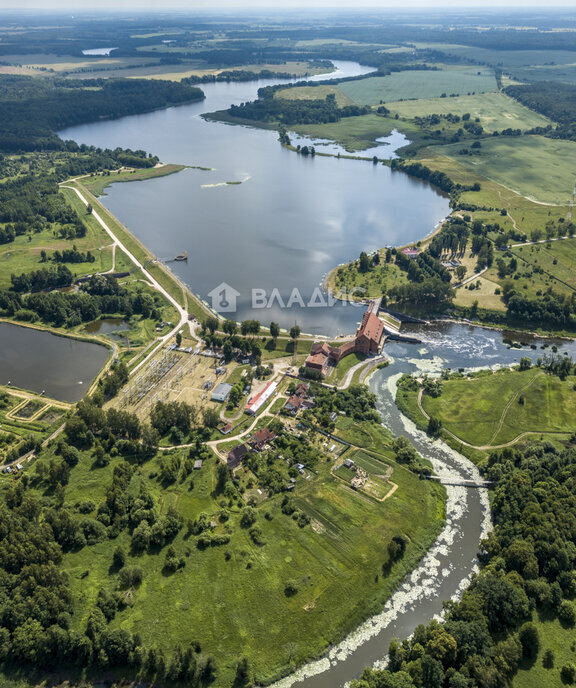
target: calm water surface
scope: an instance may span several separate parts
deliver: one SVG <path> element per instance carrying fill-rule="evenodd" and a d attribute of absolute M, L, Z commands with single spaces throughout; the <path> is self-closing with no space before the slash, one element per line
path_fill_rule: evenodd
<path fill-rule="evenodd" d="M 61 401 L 76 402 L 82 398 L 107 360 L 109 353 L 107 348 L 97 344 L 54 335 L 48 332 L 6 323 L 0 323 L 0 384 L 5 385 L 9 383 L 13 386 L 36 392 Z"/>
<path fill-rule="evenodd" d="M 237 308 L 229 316 L 239 320 L 252 316 L 267 325 L 272 319 L 289 328 L 296 320 L 305 332 L 333 335 L 353 331 L 362 314 L 356 308 L 339 304 L 328 307 L 315 289 L 333 266 L 357 257 L 362 250 L 370 251 L 388 244 L 397 245 L 425 237 L 448 212 L 448 200 L 427 184 L 373 163 L 298 155 L 279 146 L 276 132 L 208 121 L 200 116 L 256 97 L 258 87 L 279 82 L 270 80 L 248 83 L 203 85 L 206 101 L 134 117 L 79 126 L 60 132 L 62 138 L 108 148 L 119 146 L 154 151 L 163 161 L 212 168 L 208 171 L 190 168 L 176 175 L 143 182 L 112 185 L 103 203 L 162 260 L 169 260 L 182 251 L 188 251 L 188 262 L 169 265 L 194 291 L 222 312 L 219 297 L 213 303 L 211 292 L 224 282 L 232 288 L 226 300 Z M 367 154 L 390 158 L 406 139 L 397 132 Z M 344 76 L 372 71 L 356 63 L 339 62 L 337 67 Z M 320 307 L 307 307 L 311 300 Z"/>

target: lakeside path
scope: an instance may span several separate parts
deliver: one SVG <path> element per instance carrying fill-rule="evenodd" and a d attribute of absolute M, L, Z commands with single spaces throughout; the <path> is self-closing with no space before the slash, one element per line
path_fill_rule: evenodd
<path fill-rule="evenodd" d="M 158 292 L 162 294 L 177 311 L 179 315 L 179 320 L 176 326 L 165 335 L 159 338 L 158 342 L 151 350 L 142 361 L 137 364 L 131 372 L 132 375 L 141 367 L 168 341 L 182 328 L 189 323 L 187 310 L 181 306 L 175 298 L 147 271 L 145 267 L 117 236 L 114 233 L 98 212 L 93 207 L 92 215 L 111 238 L 114 247 L 118 246 L 129 258 L 134 264 L 138 268 L 145 274 L 149 282 Z M 87 208 L 90 203 L 77 187 L 64 183 L 60 187 L 74 191 Z M 70 180 L 71 183 L 76 180 Z"/>

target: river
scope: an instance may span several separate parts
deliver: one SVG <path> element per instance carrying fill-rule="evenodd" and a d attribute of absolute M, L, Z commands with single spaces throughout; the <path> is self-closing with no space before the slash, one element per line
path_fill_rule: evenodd
<path fill-rule="evenodd" d="M 448 200 L 425 184 L 371 163 L 328 158 L 299 156 L 279 146 L 274 132 L 206 121 L 199 115 L 254 98 L 258 87 L 275 82 L 203 85 L 207 101 L 139 116 L 81 126 L 61 132 L 62 137 L 97 146 L 141 148 L 155 152 L 165 161 L 207 167 L 212 170 L 189 169 L 180 174 L 150 181 L 112 186 L 103 202 L 159 257 L 166 260 L 186 249 L 189 263 L 172 263 L 173 270 L 203 299 L 222 281 L 234 288 L 224 296 L 229 305 L 237 296 L 237 308 L 225 314 L 236 319 L 255 317 L 265 324 L 274 319 L 286 328 L 298 321 L 304 331 L 332 335 L 353 331 L 363 312 L 352 306 L 279 308 L 278 301 L 266 310 L 253 308 L 252 289 L 261 289 L 269 296 L 275 287 L 283 299 L 296 287 L 307 298 L 330 267 L 387 244 L 403 244 L 423 238 L 448 211 Z M 311 663 L 275 684 L 275 688 L 335 688 L 358 676 L 365 666 L 380 666 L 392 637 L 406 638 L 419 625 L 442 613 L 442 601 L 459 597 L 476 568 L 479 542 L 491 527 L 487 490 L 447 487 L 446 524 L 429 552 L 393 595 L 380 614 L 367 621 L 320 660 Z M 479 477 L 473 464 L 440 441 L 432 441 L 400 413 L 394 404 L 395 386 L 401 374 L 418 370 L 431 373 L 450 368 L 507 365 L 526 355 L 536 359 L 543 342 L 522 335 L 537 348 L 509 349 L 503 342 L 504 333 L 457 324 L 441 324 L 415 329 L 422 344 L 388 343 L 385 351 L 393 360 L 388 368 L 374 371 L 369 384 L 377 396 L 383 423 L 396 435 L 406 435 L 442 477 L 464 478 Z M 369 153 L 388 158 L 402 142 L 397 135 Z M 365 69 L 353 63 L 337 63 L 338 68 L 350 76 Z M 575 343 L 556 342 L 560 350 L 576 354 Z"/>
<path fill-rule="evenodd" d="M 252 317 L 267 325 L 274 320 L 287 329 L 297 322 L 304 332 L 333 335 L 354 331 L 362 314 L 357 308 L 339 302 L 328 304 L 317 287 L 332 267 L 358 257 L 360 252 L 422 239 L 449 212 L 448 199 L 425 183 L 371 162 L 298 155 L 280 146 L 277 132 L 205 120 L 201 115 L 256 98 L 258 87 L 274 84 L 280 80 L 202 85 L 206 101 L 151 113 L 79 126 L 60 132 L 62 138 L 111 149 L 120 146 L 154 152 L 164 161 L 211 169 L 187 169 L 177 175 L 109 187 L 103 202 L 160 260 L 169 260 L 186 249 L 189 261 L 169 264 L 172 270 L 199 295 L 229 317 L 239 320 Z M 406 141 L 402 135 L 394 134 L 367 154 L 387 158 Z M 336 62 L 339 76 L 351 76 L 372 71 L 353 62 Z M 223 311 L 219 295 L 213 303 L 210 293 L 221 294 L 223 282 L 231 287 L 226 298 L 232 310 Z"/>
<path fill-rule="evenodd" d="M 390 641 L 394 638 L 407 638 L 419 624 L 425 624 L 442 614 L 444 601 L 459 598 L 477 567 L 476 557 L 480 541 L 490 529 L 490 515 L 487 489 L 447 486 L 446 524 L 433 545 L 415 570 L 409 574 L 378 615 L 368 620 L 342 642 L 330 650 L 324 658 L 306 665 L 292 675 L 274 684 L 273 688 L 338 688 L 358 676 L 366 666 L 381 667 Z M 369 382 L 370 389 L 377 395 L 377 404 L 384 424 L 395 436 L 402 435 L 408 437 L 419 453 L 432 462 L 436 474 L 445 478 L 479 478 L 478 470 L 471 462 L 439 440 L 433 441 L 400 412 L 394 403 L 397 381 L 402 374 L 415 372 L 437 374 L 444 368 L 459 368 L 494 367 L 516 363 L 524 355 L 534 360 L 542 354 L 542 345 L 556 345 L 560 353 L 567 353 L 576 359 L 576 342 L 563 340 L 544 340 L 526 335 L 520 338 L 528 345 L 520 349 L 508 347 L 502 340 L 509 334 L 455 323 L 439 323 L 434 325 L 411 327 L 412 333 L 422 340 L 421 344 L 387 342 L 385 350 L 392 360 L 388 368 L 374 371 Z"/>

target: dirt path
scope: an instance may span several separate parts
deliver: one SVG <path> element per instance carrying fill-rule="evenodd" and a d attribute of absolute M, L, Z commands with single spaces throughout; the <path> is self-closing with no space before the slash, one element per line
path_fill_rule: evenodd
<path fill-rule="evenodd" d="M 460 444 L 474 449 L 484 451 L 504 448 L 512 445 L 521 439 L 528 436 L 533 435 L 551 434 L 556 435 L 565 435 L 570 433 L 559 431 L 547 431 L 545 432 L 536 430 L 532 431 L 526 431 L 521 433 L 506 443 L 495 445 L 474 445 L 465 441 L 450 431 L 443 427 L 441 430 L 451 437 Z M 428 421 L 430 417 L 423 407 L 421 402 L 424 389 L 421 388 L 418 394 L 417 401 L 419 409 Z M 515 397 L 510 401 L 506 406 L 501 417 L 500 429 L 504 417 L 511 403 Z M 535 376 L 530 383 L 517 392 L 516 394 L 522 391 L 531 384 L 539 376 Z M 496 431 L 492 439 L 497 435 Z"/>
<path fill-rule="evenodd" d="M 519 396 L 523 392 L 531 386 L 534 382 L 537 379 L 545 373 L 539 373 L 532 378 L 527 384 L 515 392 L 504 408 L 501 415 L 498 425 L 489 442 L 489 445 L 493 445 L 492 444 L 499 433 L 501 429 L 506 416 L 508 411 L 513 403 Z"/>

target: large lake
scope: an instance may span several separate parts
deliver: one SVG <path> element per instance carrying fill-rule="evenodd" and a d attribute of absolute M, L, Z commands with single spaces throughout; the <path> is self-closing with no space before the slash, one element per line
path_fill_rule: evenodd
<path fill-rule="evenodd" d="M 448 201 L 430 187 L 380 165 L 339 159 L 302 157 L 281 148 L 274 132 L 204 121 L 199 115 L 255 98 L 257 87 L 273 82 L 203 85 L 208 99 L 202 103 L 125 119 L 82 126 L 60 133 L 63 137 L 98 146 L 142 148 L 160 155 L 164 161 L 211 167 L 212 171 L 192 170 L 157 180 L 112 186 L 104 203 L 159 257 L 166 260 L 187 249 L 188 264 L 172 263 L 173 270 L 204 298 L 223 280 L 240 293 L 235 319 L 255 317 L 265 324 L 274 319 L 289 328 L 296 319 L 305 331 L 332 335 L 353 330 L 363 311 L 351 306 L 253 310 L 249 296 L 252 289 L 264 289 L 269 295 L 275 286 L 286 300 L 293 287 L 309 296 L 329 269 L 366 251 L 390 244 L 403 244 L 424 237 L 448 211 Z M 458 598 L 476 567 L 479 542 L 490 526 L 487 490 L 448 487 L 446 525 L 434 545 L 377 616 L 369 620 L 318 662 L 313 662 L 276 684 L 276 688 L 338 688 L 360 673 L 363 667 L 382 661 L 392 637 L 404 637 L 442 611 L 442 600 Z M 510 349 L 503 343 L 503 333 L 455 324 L 443 324 L 415 330 L 422 344 L 387 343 L 386 351 L 393 359 L 391 366 L 372 375 L 370 387 L 377 395 L 383 422 L 395 435 L 406 434 L 421 454 L 432 461 L 437 474 L 450 479 L 478 476 L 474 465 L 439 441 L 432 442 L 401 415 L 394 403 L 395 382 L 403 372 L 438 372 L 442 367 L 467 368 L 483 365 L 510 365 L 526 354 L 534 359 L 541 354 L 542 340 L 521 336 L 536 348 Z M 353 63 L 337 64 L 349 76 L 364 69 Z M 574 342 L 556 342 L 561 352 L 576 353 Z M 394 147 L 383 145 L 375 152 L 380 157 L 391 155 Z"/>
<path fill-rule="evenodd" d="M 106 347 L 98 344 L 55 335 L 49 332 L 2 322 L 0 326 L 0 384 L 12 386 L 44 394 L 48 397 L 67 402 L 77 402 L 83 397 L 107 360 L 109 352 Z"/>
<path fill-rule="evenodd" d="M 399 245 L 425 237 L 449 211 L 448 200 L 427 184 L 381 165 L 333 158 L 300 156 L 280 146 L 276 132 L 204 120 L 200 115 L 256 98 L 258 88 L 278 81 L 270 80 L 246 83 L 201 85 L 207 97 L 203 102 L 127 118 L 84 125 L 59 132 L 62 138 L 102 147 L 126 147 L 154 152 L 165 162 L 213 168 L 209 171 L 190 168 L 178 174 L 149 181 L 112 185 L 103 202 L 160 260 L 169 260 L 186 249 L 189 261 L 170 266 L 195 292 L 212 304 L 210 293 L 225 281 L 234 291 L 225 298 L 232 305 L 237 291 L 237 309 L 227 315 L 238 320 L 253 317 L 266 324 L 273 320 L 288 328 L 297 321 L 305 332 L 334 335 L 353 331 L 362 314 L 356 307 L 340 304 L 323 307 L 321 298 L 313 299 L 321 307 L 306 307 L 325 274 L 336 265 L 357 257 L 362 250 L 369 251 L 388 245 Z M 370 152 L 382 158 L 392 157 L 395 145 L 401 145 L 402 137 L 397 135 Z M 362 74 L 372 70 L 356 63 L 337 62 L 338 75 Z M 291 309 L 282 308 L 287 303 L 296 288 Z M 222 312 L 220 295 L 213 304 Z"/>

